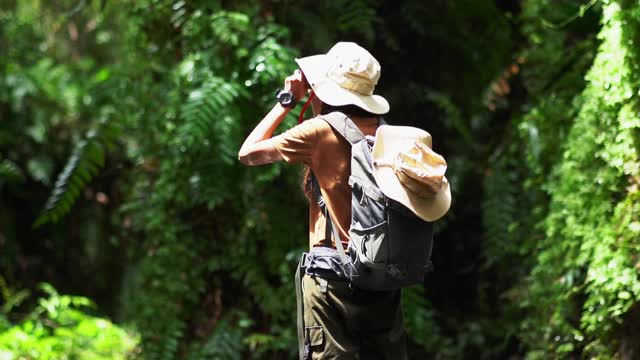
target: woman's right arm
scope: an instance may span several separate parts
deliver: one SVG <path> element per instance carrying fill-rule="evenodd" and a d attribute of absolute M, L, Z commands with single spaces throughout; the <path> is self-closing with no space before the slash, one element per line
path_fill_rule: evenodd
<path fill-rule="evenodd" d="M 246 165 L 252 166 L 272 163 L 283 159 L 281 155 L 275 148 L 271 138 L 276 128 L 280 124 L 291 109 L 283 107 L 278 103 L 272 109 L 260 122 L 249 135 L 244 142 L 239 152 L 238 157 L 239 161 Z"/>
<path fill-rule="evenodd" d="M 239 161 L 246 165 L 252 166 L 272 163 L 283 160 L 282 155 L 275 148 L 272 139 L 273 133 L 283 120 L 291 109 L 283 107 L 279 102 L 272 109 L 260 122 L 248 136 L 239 151 L 238 157 Z M 296 100 L 300 100 L 306 95 L 306 85 L 302 73 L 298 70 L 292 75 L 285 79 L 284 90 L 292 92 Z"/>

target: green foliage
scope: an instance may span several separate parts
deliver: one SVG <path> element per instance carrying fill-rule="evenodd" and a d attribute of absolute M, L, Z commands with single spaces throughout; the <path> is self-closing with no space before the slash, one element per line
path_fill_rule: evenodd
<path fill-rule="evenodd" d="M 235 360 L 243 360 L 242 351 L 244 347 L 242 334 L 240 328 L 230 326 L 225 322 L 221 322 L 216 325 L 215 331 L 211 334 L 205 340 L 203 344 L 194 344 L 197 350 L 189 355 L 188 359 Z"/>
<path fill-rule="evenodd" d="M 61 295 L 49 284 L 41 284 L 41 290 L 45 292 L 46 297 L 40 298 L 35 309 L 18 324 L 13 325 L 6 322 L 6 316 L 10 315 L 7 306 L 3 307 L 3 312 L 0 316 L 4 323 L 0 322 L 0 356 L 4 359 L 62 359 L 71 358 L 94 359 L 121 359 L 130 358 L 134 353 L 138 340 L 136 335 L 117 326 L 105 319 L 86 314 L 82 309 L 95 307 L 91 301 L 84 297 Z M 6 287 L 3 287 L 3 296 L 7 303 L 16 303 L 15 299 L 23 297 L 22 292 L 8 295 Z"/>
<path fill-rule="evenodd" d="M 47 222 L 56 222 L 69 212 L 72 205 L 86 186 L 98 173 L 105 161 L 107 152 L 115 147 L 115 142 L 120 133 L 119 128 L 112 123 L 102 122 L 97 130 L 92 130 L 76 145 L 63 170 L 59 175 L 52 192 L 44 207 L 43 213 L 36 220 L 33 226 L 39 226 Z"/>
<path fill-rule="evenodd" d="M 130 154 L 132 163 L 139 164 L 132 177 L 122 180 L 128 198 L 120 214 L 120 219 L 132 218 L 132 235 L 144 239 L 131 259 L 133 264 L 123 300 L 122 316 L 135 322 L 141 331 L 143 352 L 148 359 L 172 359 L 188 353 L 194 358 L 225 358 L 232 351 L 236 357 L 244 358 L 293 349 L 294 332 L 285 330 L 293 321 L 293 288 L 286 283 L 294 263 L 285 261 L 286 252 L 297 246 L 286 235 L 280 216 L 291 216 L 290 210 L 273 210 L 284 201 L 284 194 L 270 195 L 265 189 L 272 181 L 286 181 L 278 165 L 255 181 L 256 170 L 250 171 L 236 162 L 237 151 L 247 127 L 253 125 L 272 101 L 273 90 L 293 68 L 293 50 L 283 45 L 288 35 L 283 28 L 269 20 L 249 22 L 253 15 L 212 6 L 205 11 L 181 7 L 173 10 L 181 12 L 180 33 L 170 35 L 186 41 L 181 58 L 169 65 L 172 71 L 152 80 L 156 96 L 164 106 L 159 112 L 154 103 L 144 103 L 148 111 L 131 120 L 139 132 L 148 134 Z M 269 322 L 252 320 L 249 316 L 225 317 L 226 322 L 218 322 L 221 309 L 228 306 L 269 314 Z M 166 55 L 161 53 L 152 56 L 151 61 L 162 61 Z M 215 303 L 210 302 L 212 294 L 220 294 Z M 151 128 L 137 127 L 141 123 L 153 124 Z M 302 197 L 285 201 L 299 203 Z M 164 321 L 157 321 L 160 311 Z"/>
<path fill-rule="evenodd" d="M 0 164 L 0 185 L 4 185 L 6 183 L 11 184 L 19 181 L 23 179 L 23 175 L 21 171 L 16 164 L 9 160 L 4 159 Z"/>
<path fill-rule="evenodd" d="M 638 74 L 639 6 L 631 1 L 532 0 L 525 2 L 425 1 L 239 2 L 147 0 L 133 2 L 73 1 L 46 2 L 26 0 L 0 4 L 0 168 L 0 288 L 4 300 L 0 322 L 0 347 L 14 346 L 12 357 L 36 358 L 32 352 L 48 346 L 50 358 L 113 358 L 135 356 L 151 359 L 254 359 L 295 357 L 293 274 L 299 254 L 306 248 L 305 202 L 299 191 L 299 169 L 276 164 L 255 169 L 242 166 L 235 159 L 244 137 L 273 104 L 273 91 L 295 67 L 294 57 L 326 51 L 336 40 L 356 40 L 373 51 L 384 67 L 379 90 L 393 105 L 387 121 L 424 127 L 434 136 L 434 147 L 447 158 L 454 202 L 450 215 L 439 223 L 434 258 L 436 269 L 425 284 L 402 292 L 405 320 L 414 357 L 449 358 L 635 358 L 640 351 L 634 341 L 640 286 L 638 279 L 639 188 Z M 29 305 L 29 290 L 13 291 L 7 283 L 36 283 L 42 276 L 55 277 L 66 285 L 93 294 L 109 307 L 109 315 L 138 329 L 139 339 L 90 314 L 87 298 L 59 296 L 52 289 L 28 318 L 16 315 Z M 84 273 L 95 260 L 95 286 L 65 275 Z M 294 110 L 281 128 L 296 124 Z M 99 285 L 108 290 L 106 295 L 93 292 Z"/>
<path fill-rule="evenodd" d="M 407 288 L 402 290 L 402 305 L 406 330 L 411 340 L 416 343 L 427 349 L 432 349 L 441 348 L 440 354 L 444 354 L 451 355 L 451 343 L 444 337 L 440 328 L 435 318 L 434 312 L 425 295 L 424 287 L 419 286 Z"/>
<path fill-rule="evenodd" d="M 519 127 L 530 145 L 538 143 L 529 156 L 532 174 L 529 185 L 540 184 L 550 198 L 549 210 L 540 225 L 544 230 L 544 238 L 537 242 L 535 264 L 518 299 L 523 307 L 535 314 L 522 324 L 523 341 L 531 347 L 530 358 L 546 358 L 551 352 L 561 357 L 577 354 L 589 356 L 613 357 L 621 345 L 628 346 L 628 339 L 617 337 L 616 332 L 637 297 L 638 282 L 634 236 L 628 227 L 638 218 L 637 208 L 632 204 L 637 197 L 634 183 L 638 169 L 637 116 L 638 100 L 634 84 L 638 84 L 636 67 L 637 53 L 629 39 L 636 39 L 638 8 L 612 1 L 604 4 L 600 46 L 592 67 L 586 77 L 588 84 L 578 99 L 570 101 L 557 97 L 541 101 L 541 105 L 525 116 Z M 555 114 L 575 114 L 564 143 L 558 141 L 557 127 L 541 116 L 550 119 Z"/>
<path fill-rule="evenodd" d="M 324 53 L 337 39 L 356 38 L 369 43 L 375 42 L 378 38 L 376 27 L 382 20 L 379 15 L 379 2 L 374 0 L 335 0 L 323 2 L 306 2 L 288 3 L 281 6 L 275 3 L 270 6 L 276 17 L 279 21 L 286 24 L 302 47 L 310 50 L 315 48 Z"/>

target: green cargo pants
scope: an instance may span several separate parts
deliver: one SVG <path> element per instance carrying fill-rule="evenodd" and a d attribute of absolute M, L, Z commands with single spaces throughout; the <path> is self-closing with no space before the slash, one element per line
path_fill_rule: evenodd
<path fill-rule="evenodd" d="M 375 292 L 352 289 L 347 281 L 329 280 L 314 276 L 305 275 L 302 279 L 302 285 L 304 312 L 304 340 L 309 346 L 308 359 L 349 359 L 372 360 L 380 359 L 397 360 L 407 360 L 406 337 L 402 317 L 400 291 Z"/>

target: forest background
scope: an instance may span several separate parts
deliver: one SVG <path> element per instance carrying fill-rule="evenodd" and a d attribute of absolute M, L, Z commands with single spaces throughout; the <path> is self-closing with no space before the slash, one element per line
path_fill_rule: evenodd
<path fill-rule="evenodd" d="M 432 134 L 436 151 L 447 157 L 454 202 L 448 215 L 438 222 L 433 257 L 435 268 L 423 284 L 402 292 L 412 359 L 586 358 L 609 359 L 640 359 L 640 280 L 639 130 L 640 126 L 640 2 L 627 0 L 434 0 L 236 1 L 194 0 L 0 0 L 0 359 L 294 359 L 296 355 L 293 271 L 306 244 L 306 203 L 299 186 L 301 170 L 278 164 L 255 168 L 243 167 L 235 158 L 244 137 L 274 103 L 273 92 L 295 68 L 294 57 L 326 52 L 335 41 L 354 40 L 370 50 L 383 66 L 378 91 L 392 103 L 387 122 L 422 127 Z M 294 126 L 297 108 L 277 131 Z"/>

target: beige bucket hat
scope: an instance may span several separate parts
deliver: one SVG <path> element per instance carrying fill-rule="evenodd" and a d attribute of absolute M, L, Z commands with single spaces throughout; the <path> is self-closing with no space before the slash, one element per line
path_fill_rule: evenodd
<path fill-rule="evenodd" d="M 380 77 L 381 67 L 379 63 L 367 50 L 352 42 L 338 42 L 325 54 L 317 55 L 296 59 L 298 65 L 308 81 L 316 96 L 322 101 L 330 105 L 337 106 L 353 104 L 375 114 L 386 114 L 389 110 L 389 103 L 381 96 L 372 94 Z"/>
<path fill-rule="evenodd" d="M 448 180 L 445 176 L 447 165 L 444 158 L 432 150 L 432 142 L 431 135 L 427 132 L 416 127 L 382 125 L 377 129 L 376 138 L 373 149 L 373 174 L 380 189 L 386 196 L 403 204 L 419 217 L 430 222 L 437 220 L 446 214 L 451 205 L 451 194 Z"/>

